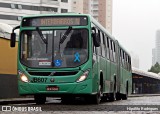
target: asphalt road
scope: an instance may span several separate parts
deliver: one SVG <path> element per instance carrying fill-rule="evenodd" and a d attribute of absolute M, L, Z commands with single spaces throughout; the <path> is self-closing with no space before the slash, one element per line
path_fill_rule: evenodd
<path fill-rule="evenodd" d="M 12 111 L 8 112 L 6 111 L 0 112 L 0 114 L 7 114 L 5 113 L 14 114 L 20 113 L 27 114 L 33 114 L 31 113 L 40 114 L 47 114 L 45 113 L 54 114 L 60 113 L 65 114 L 98 114 L 96 113 L 104 114 L 108 113 L 123 114 L 130 114 L 134 113 L 138 114 L 140 113 L 146 114 L 144 113 L 151 114 L 160 114 L 160 96 L 147 96 L 145 97 L 129 97 L 128 100 L 123 100 L 111 102 L 108 101 L 100 103 L 99 105 L 95 105 L 87 103 L 87 102 L 82 99 L 77 99 L 74 101 L 67 104 L 65 104 L 61 103 L 61 100 L 57 98 L 47 98 L 47 100 L 46 104 L 42 105 L 37 105 L 33 102 L 28 103 L 24 102 L 25 103 L 22 102 L 18 104 L 16 103 L 9 103 L 6 105 L 4 106 L 10 106 Z M 3 106 L 5 105 L 0 105 Z"/>

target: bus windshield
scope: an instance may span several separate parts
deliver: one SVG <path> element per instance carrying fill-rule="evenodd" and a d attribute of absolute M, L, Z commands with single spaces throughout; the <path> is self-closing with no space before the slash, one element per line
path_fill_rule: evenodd
<path fill-rule="evenodd" d="M 68 29 L 65 29 L 61 30 L 26 30 L 21 32 L 21 37 L 20 42 L 21 46 L 20 57 L 21 63 L 25 65 L 25 66 L 37 68 L 52 68 L 75 67 L 79 66 L 83 64 L 87 61 L 88 57 L 88 30 L 86 29 L 71 29 L 65 38 L 62 43 L 61 41 L 65 34 L 67 30 Z"/>

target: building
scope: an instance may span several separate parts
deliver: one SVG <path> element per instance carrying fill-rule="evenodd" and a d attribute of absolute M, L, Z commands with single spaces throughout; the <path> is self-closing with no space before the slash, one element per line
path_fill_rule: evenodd
<path fill-rule="evenodd" d="M 156 35 L 156 55 L 155 53 L 156 57 L 156 63 L 157 61 L 160 65 L 160 30 L 157 30 Z"/>
<path fill-rule="evenodd" d="M 150 72 L 148 72 L 132 67 L 132 92 L 135 94 L 160 94 L 160 76 L 158 74 Z"/>
<path fill-rule="evenodd" d="M 160 30 L 157 30 L 156 33 L 156 38 L 155 47 L 156 48 L 152 49 L 152 65 L 156 65 L 155 64 L 157 61 L 160 65 Z"/>
<path fill-rule="evenodd" d="M 84 13 L 84 9 L 83 0 L 72 0 L 71 5 L 72 6 L 71 9 L 72 12 L 83 13 Z"/>
<path fill-rule="evenodd" d="M 156 49 L 154 47 L 152 50 L 152 65 L 153 67 L 156 63 Z"/>
<path fill-rule="evenodd" d="M 72 0 L 72 12 L 83 13 L 88 13 L 90 14 L 98 21 L 111 33 L 112 33 L 112 0 Z"/>
<path fill-rule="evenodd" d="M 9 37 L 10 39 L 10 34 L 12 31 L 13 27 L 7 24 L 1 23 L 0 24 L 0 55 L 0 92 L 1 90 L 0 98 L 7 98 L 14 97 L 18 97 L 17 78 L 16 73 L 17 75 L 17 46 L 18 42 L 16 42 L 16 46 L 15 48 L 11 48 L 10 46 L 10 42 Z"/>
<path fill-rule="evenodd" d="M 0 0 L 0 21 L 1 23 L 5 23 L 10 25 L 14 27 L 15 26 L 19 25 L 22 18 L 22 16 L 27 15 L 39 14 L 48 13 L 61 13 L 70 12 L 71 10 L 71 0 Z"/>
<path fill-rule="evenodd" d="M 86 14 L 90 13 L 90 9 L 89 11 L 90 7 L 90 0 L 71 0 L 71 12 L 79 13 L 83 13 Z"/>
<path fill-rule="evenodd" d="M 131 56 L 132 67 L 139 68 L 139 56 L 132 52 L 131 53 L 130 52 Z"/>

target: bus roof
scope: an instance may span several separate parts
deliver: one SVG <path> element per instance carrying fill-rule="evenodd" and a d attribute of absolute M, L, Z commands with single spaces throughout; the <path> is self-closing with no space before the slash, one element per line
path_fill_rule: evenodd
<path fill-rule="evenodd" d="M 50 16 L 70 16 L 68 15 L 73 16 L 90 16 L 90 14 L 86 14 L 74 13 L 70 12 L 72 13 L 60 13 L 46 14 L 39 14 L 31 15 L 23 16 L 23 18 L 28 18 L 37 17 Z"/>

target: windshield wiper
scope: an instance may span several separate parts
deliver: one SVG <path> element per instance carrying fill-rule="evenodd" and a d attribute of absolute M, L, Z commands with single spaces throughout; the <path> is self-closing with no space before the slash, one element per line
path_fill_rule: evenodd
<path fill-rule="evenodd" d="M 61 38 L 59 43 L 62 44 L 68 36 L 70 33 L 72 29 L 72 27 L 70 25 L 69 27 L 63 35 L 62 38 Z"/>
<path fill-rule="evenodd" d="M 40 37 L 45 44 L 48 44 L 47 40 L 45 39 L 42 33 L 39 28 L 40 27 L 36 27 L 36 29 Z"/>
<path fill-rule="evenodd" d="M 46 52 L 47 54 L 48 47 L 48 43 L 47 39 L 49 39 L 47 37 L 45 38 L 42 33 L 40 29 L 38 28 L 40 27 L 36 27 L 36 29 L 39 35 L 42 40 L 46 45 Z"/>

